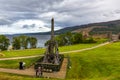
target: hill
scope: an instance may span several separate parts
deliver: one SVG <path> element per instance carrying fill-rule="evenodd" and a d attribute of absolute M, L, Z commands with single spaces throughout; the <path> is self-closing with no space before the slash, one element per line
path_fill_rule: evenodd
<path fill-rule="evenodd" d="M 107 32 L 111 32 L 115 34 L 119 33 L 120 31 L 120 20 L 116 20 L 114 21 L 102 22 L 98 23 L 94 23 L 82 25 L 75 26 L 71 27 L 67 27 L 63 29 L 56 31 L 56 33 L 64 33 L 69 31 L 73 32 L 77 32 L 86 31 L 91 33 L 89 34 L 103 33 Z"/>
<path fill-rule="evenodd" d="M 120 32 L 120 20 L 116 20 L 114 21 L 103 22 L 97 23 L 93 23 L 82 25 L 78 25 L 70 27 L 67 27 L 60 30 L 55 31 L 55 34 L 61 34 L 67 32 L 77 32 L 86 31 L 90 33 L 90 34 L 103 33 L 109 32 L 108 31 L 113 33 L 116 34 Z M 50 32 L 46 32 L 48 33 L 43 33 L 46 34 L 50 34 Z"/>

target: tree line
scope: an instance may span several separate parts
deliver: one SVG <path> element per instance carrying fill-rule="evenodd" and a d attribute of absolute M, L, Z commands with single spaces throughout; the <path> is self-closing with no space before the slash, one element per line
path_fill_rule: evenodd
<path fill-rule="evenodd" d="M 55 36 L 55 40 L 56 40 L 59 46 L 72 45 L 73 44 L 86 43 L 95 43 L 96 41 L 91 37 L 86 37 L 88 38 L 84 37 L 81 33 L 74 33 L 69 32 Z M 47 45 L 49 44 L 47 43 L 51 40 L 49 40 L 44 44 Z"/>
<path fill-rule="evenodd" d="M 23 49 L 34 48 L 38 47 L 36 46 L 37 44 L 37 39 L 35 37 L 31 37 L 23 35 L 19 36 L 13 37 L 12 42 L 12 47 L 14 50 Z M 6 50 L 7 50 L 10 44 L 10 40 L 4 35 L 0 35 L 0 49 L 1 51 Z"/>

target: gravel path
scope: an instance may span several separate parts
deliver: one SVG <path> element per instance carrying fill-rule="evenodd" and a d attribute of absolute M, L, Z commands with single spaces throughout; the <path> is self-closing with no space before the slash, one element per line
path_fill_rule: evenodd
<path fill-rule="evenodd" d="M 64 79 L 66 75 L 66 70 L 67 72 L 66 68 L 67 70 L 67 65 L 68 61 L 67 58 L 64 58 L 61 68 L 59 72 L 47 73 L 45 72 L 43 73 L 43 77 L 52 78 L 57 78 Z M 12 69 L 0 68 L 0 72 L 10 73 L 15 74 L 24 75 L 31 76 L 35 77 L 35 73 L 34 66 L 31 66 L 30 68 L 23 70 L 16 69 Z"/>

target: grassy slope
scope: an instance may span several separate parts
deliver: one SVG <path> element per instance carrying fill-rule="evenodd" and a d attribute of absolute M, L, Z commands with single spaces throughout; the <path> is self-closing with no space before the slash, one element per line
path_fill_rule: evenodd
<path fill-rule="evenodd" d="M 45 51 L 45 49 L 27 49 L 25 50 L 20 50 L 8 51 L 4 51 L 0 52 L 1 53 L 5 55 L 6 56 L 0 56 L 1 58 L 6 57 L 12 57 L 25 56 L 29 56 L 43 54 Z M 62 52 L 66 51 L 77 50 L 90 47 L 94 46 L 99 44 L 100 43 L 95 43 L 93 44 L 79 44 L 68 46 L 64 46 L 59 48 L 59 51 Z"/>
<path fill-rule="evenodd" d="M 117 43 L 113 43 L 102 47 L 100 47 L 96 49 L 91 50 L 78 53 L 73 53 L 69 54 L 72 64 L 72 65 L 71 69 L 68 70 L 67 75 L 67 79 L 64 80 L 70 80 L 68 79 L 74 80 L 72 79 L 77 80 L 75 79 L 82 80 L 120 80 L 120 74 L 119 76 L 120 72 L 120 42 Z M 32 78 L 25 76 L 21 76 L 5 74 L 6 73 L 0 73 L 0 75 L 2 75 L 5 77 L 1 77 L 6 80 L 6 78 L 9 78 L 11 80 L 20 80 L 24 79 L 25 80 L 43 80 L 45 79 Z M 54 80 L 53 78 L 52 80 Z"/>
<path fill-rule="evenodd" d="M 119 73 L 120 75 L 120 66 L 119 68 L 120 64 L 119 65 L 120 59 L 119 60 L 120 55 L 120 50 L 119 52 L 120 43 L 113 43 L 115 44 L 110 44 L 103 47 L 92 50 L 82 52 L 78 53 L 71 53 L 70 55 L 72 63 L 72 67 L 69 71 L 68 69 L 67 78 L 68 79 L 77 79 L 94 80 L 119 80 L 120 78 Z M 5 76 L 1 78 L 0 79 L 4 80 L 2 79 L 6 80 L 7 78 L 11 80 L 24 80 L 22 79 L 27 80 L 45 80 L 40 78 L 32 78 L 25 76 L 12 75 L 4 73 L 0 73 L 0 76 Z M 90 44 L 80 44 L 78 45 L 69 46 L 61 48 L 60 47 L 60 51 L 67 51 L 75 49 L 76 50 L 80 48 L 80 49 L 93 46 L 97 44 L 88 45 Z M 8 62 L 7 61 L 0 63 L 1 64 L 8 63 L 12 63 L 10 62 L 16 63 L 16 61 L 14 61 Z M 31 60 L 33 59 L 29 60 L 25 59 L 27 60 L 26 61 L 33 62 L 35 62 Z M 16 66 L 12 67 L 15 68 L 15 67 Z M 72 49 L 67 49 L 70 48 Z M 5 67 L 7 67 L 6 65 Z M 53 78 L 52 80 L 54 80 Z"/>
<path fill-rule="evenodd" d="M 89 80 L 89 79 L 94 80 L 120 80 L 120 41 L 119 43 L 115 43 L 107 45 L 103 47 L 98 48 L 93 50 L 86 51 L 78 53 L 74 53 L 70 54 L 71 59 L 72 63 L 72 68 L 68 71 L 67 76 L 68 79 L 74 78 L 78 79 L 82 79 Z"/>
<path fill-rule="evenodd" d="M 45 52 L 45 49 L 28 49 L 24 50 L 18 50 L 8 51 L 4 51 L 0 52 L 1 53 L 5 55 L 6 56 L 0 56 L 3 57 L 12 57 L 25 56 L 37 55 L 42 54 Z"/>

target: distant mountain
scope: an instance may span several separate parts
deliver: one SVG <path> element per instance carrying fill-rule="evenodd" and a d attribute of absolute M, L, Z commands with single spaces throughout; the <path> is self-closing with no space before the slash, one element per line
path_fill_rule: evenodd
<path fill-rule="evenodd" d="M 98 23 L 94 23 L 82 25 L 72 26 L 73 27 L 68 27 L 55 31 L 55 33 L 56 35 L 61 34 L 67 32 L 78 32 L 85 31 L 91 33 L 89 34 L 103 33 L 107 32 L 111 32 L 115 34 L 119 33 L 120 31 L 120 20 L 116 20 L 114 21 L 102 22 Z M 50 32 L 45 32 L 41 33 L 26 33 L 22 35 L 50 35 Z M 14 34 L 17 35 L 21 35 L 19 34 Z"/>
<path fill-rule="evenodd" d="M 69 31 L 72 32 L 78 32 L 85 31 L 90 33 L 91 34 L 102 33 L 111 32 L 115 34 L 120 33 L 120 20 L 116 20 L 114 21 L 102 22 L 98 23 L 94 23 L 82 25 L 75 26 L 71 27 L 67 27 L 63 29 L 59 30 L 54 33 L 58 34 L 59 32 L 59 34 L 64 33 Z"/>

